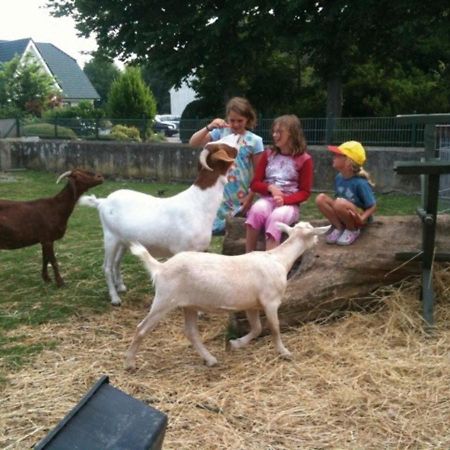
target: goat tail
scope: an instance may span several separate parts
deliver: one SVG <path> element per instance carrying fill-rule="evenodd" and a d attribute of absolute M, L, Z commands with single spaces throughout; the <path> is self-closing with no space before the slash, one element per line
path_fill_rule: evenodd
<path fill-rule="evenodd" d="M 87 206 L 93 208 L 97 208 L 100 206 L 101 202 L 104 199 L 99 199 L 94 195 L 84 195 L 79 198 L 78 203 L 79 205 L 83 206 Z"/>
<path fill-rule="evenodd" d="M 150 274 L 154 281 L 156 274 L 158 270 L 162 264 L 152 256 L 144 246 L 138 242 L 131 242 L 129 247 L 132 254 L 138 257 L 143 263 L 145 267 Z"/>

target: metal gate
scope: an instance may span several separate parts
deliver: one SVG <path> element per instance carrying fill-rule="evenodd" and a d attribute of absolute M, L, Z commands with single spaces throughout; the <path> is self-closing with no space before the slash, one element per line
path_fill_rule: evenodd
<path fill-rule="evenodd" d="M 436 148 L 438 152 L 438 157 L 443 161 L 450 161 L 450 124 L 444 125 L 436 125 Z M 438 213 L 450 213 L 450 173 L 445 175 L 441 175 L 440 180 Z"/>

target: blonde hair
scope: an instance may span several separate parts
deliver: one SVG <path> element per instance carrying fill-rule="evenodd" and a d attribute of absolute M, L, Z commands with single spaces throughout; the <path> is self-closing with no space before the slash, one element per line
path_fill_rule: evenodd
<path fill-rule="evenodd" d="M 241 116 L 245 117 L 247 120 L 246 128 L 253 129 L 256 125 L 256 121 L 257 117 L 255 111 L 248 100 L 242 97 L 232 97 L 226 105 L 226 117 L 232 111 Z"/>
<path fill-rule="evenodd" d="M 370 174 L 359 165 L 353 161 L 349 158 L 348 158 L 351 162 L 354 175 L 363 178 L 365 178 L 372 187 L 375 187 L 375 183 L 371 178 Z"/>
<path fill-rule="evenodd" d="M 275 126 L 281 126 L 285 128 L 289 133 L 290 139 L 291 154 L 296 155 L 301 154 L 305 152 L 307 148 L 306 140 L 304 136 L 303 130 L 300 119 L 295 115 L 285 115 L 277 117 L 274 121 L 272 125 L 272 134 Z M 280 150 L 275 146 L 273 146 L 274 151 L 279 152 Z"/>

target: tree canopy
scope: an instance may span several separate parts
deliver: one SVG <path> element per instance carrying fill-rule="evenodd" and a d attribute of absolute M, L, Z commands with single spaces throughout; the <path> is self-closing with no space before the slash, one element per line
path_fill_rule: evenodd
<path fill-rule="evenodd" d="M 0 108 L 19 114 L 29 113 L 33 115 L 40 116 L 44 110 L 51 106 L 58 104 L 60 93 L 55 84 L 51 76 L 44 72 L 40 64 L 35 60 L 33 56 L 28 54 L 21 63 L 19 55 L 7 62 L 0 65 Z"/>
<path fill-rule="evenodd" d="M 448 24 L 450 7 L 447 1 L 439 0 L 428 2 L 421 0 L 363 0 L 351 2 L 347 0 L 242 0 L 238 2 L 220 2 L 216 0 L 187 1 L 159 0 L 123 0 L 119 2 L 107 0 L 47 0 L 55 16 L 73 16 L 81 35 L 95 34 L 100 47 L 111 56 L 149 64 L 163 74 L 168 82 L 177 85 L 191 76 L 195 76 L 194 87 L 209 104 L 211 110 L 217 110 L 232 95 L 246 95 L 261 112 L 291 111 L 301 106 L 305 92 L 305 73 L 309 74 L 308 84 L 327 92 L 326 114 L 337 117 L 342 113 L 344 87 L 361 65 L 375 61 L 377 65 L 397 65 L 401 74 L 406 76 L 418 69 L 425 78 L 434 78 L 439 88 L 449 89 L 444 78 L 449 75 L 450 43 Z M 312 91 L 314 101 L 324 97 Z"/>
<path fill-rule="evenodd" d="M 108 94 L 112 84 L 120 75 L 120 71 L 110 58 L 104 56 L 100 53 L 96 53 L 91 61 L 86 63 L 83 70 L 99 94 L 101 99 L 99 103 L 104 106 L 108 100 Z"/>

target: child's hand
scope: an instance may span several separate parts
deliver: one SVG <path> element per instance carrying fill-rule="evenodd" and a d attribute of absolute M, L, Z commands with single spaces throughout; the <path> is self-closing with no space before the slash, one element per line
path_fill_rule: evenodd
<path fill-rule="evenodd" d="M 213 120 L 208 126 L 209 129 L 222 128 L 230 127 L 230 126 L 225 120 L 220 118 L 217 118 Z"/>
<path fill-rule="evenodd" d="M 269 185 L 268 188 L 268 190 L 271 194 L 277 207 L 281 206 L 284 204 L 283 193 L 277 186 L 273 185 Z"/>
<path fill-rule="evenodd" d="M 277 186 L 273 185 L 269 185 L 268 188 L 268 190 L 275 199 L 275 196 L 283 196 L 283 193 Z"/>
<path fill-rule="evenodd" d="M 277 195 L 273 196 L 274 201 L 277 207 L 285 205 L 284 204 L 284 200 L 282 195 Z"/>
<path fill-rule="evenodd" d="M 352 218 L 353 219 L 355 228 L 361 228 L 364 224 L 364 222 L 361 217 L 358 213 L 350 209 L 349 211 L 350 215 Z"/>
<path fill-rule="evenodd" d="M 252 202 L 253 196 L 248 194 L 240 200 L 241 207 L 240 209 L 240 213 L 244 215 L 245 215 L 250 208 L 252 204 Z"/>

